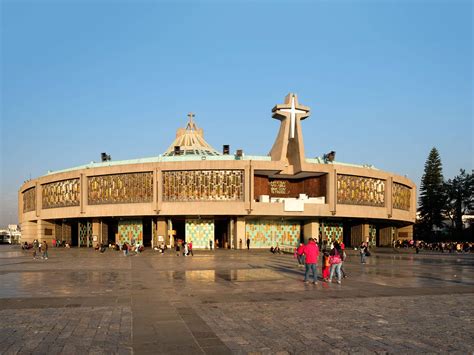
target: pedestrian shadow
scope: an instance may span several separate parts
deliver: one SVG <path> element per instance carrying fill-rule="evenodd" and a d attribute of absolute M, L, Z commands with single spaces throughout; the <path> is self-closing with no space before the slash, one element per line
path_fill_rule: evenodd
<path fill-rule="evenodd" d="M 274 265 L 269 265 L 267 266 L 268 268 L 273 270 L 274 271 L 279 272 L 290 275 L 297 276 L 301 276 L 302 274 L 302 270 L 304 269 L 290 269 L 288 265 L 280 263 L 274 263 Z"/>

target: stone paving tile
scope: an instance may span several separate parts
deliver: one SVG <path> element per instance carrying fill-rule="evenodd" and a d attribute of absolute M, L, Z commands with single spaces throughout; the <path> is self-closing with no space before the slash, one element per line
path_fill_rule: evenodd
<path fill-rule="evenodd" d="M 0 344 L 0 354 L 7 354 L 23 353 L 48 354 L 77 353 L 87 353 L 90 349 L 102 353 L 115 353 L 122 349 L 130 354 L 130 332 L 126 337 L 121 339 L 122 343 L 107 341 L 109 337 L 115 338 L 115 332 L 106 331 L 104 341 L 99 344 L 93 342 L 98 330 L 102 329 L 94 319 L 101 318 L 111 312 L 118 312 L 125 315 L 130 313 L 130 309 L 124 308 L 119 310 L 103 307 L 81 307 L 72 309 L 66 308 L 20 309 L 11 310 L 7 309 L 0 310 L 0 334 L 4 335 Z M 122 317 L 122 322 L 130 322 L 130 318 Z M 104 324 L 110 328 L 109 324 Z"/>
<path fill-rule="evenodd" d="M 387 251 L 375 252 L 366 266 L 359 264 L 357 254 L 352 253 L 345 267 L 349 275 L 342 285 L 320 283 L 316 286 L 302 284 L 302 272 L 290 255 L 275 256 L 263 251 L 233 251 L 197 252 L 195 257 L 179 258 L 171 254 L 163 256 L 149 252 L 129 258 L 111 250 L 101 254 L 89 249 L 52 249 L 49 261 L 33 260 L 28 253 L 0 246 L 0 354 L 83 354 L 154 354 L 158 353 L 201 354 L 225 353 L 246 354 L 382 353 L 473 353 L 474 257 L 470 255 L 426 255 L 418 256 Z"/>
<path fill-rule="evenodd" d="M 299 302 L 277 302 L 266 304 L 242 303 L 221 304 L 216 307 L 197 310 L 201 316 L 217 333 L 219 329 L 228 329 L 239 337 L 220 337 L 231 350 L 246 352 L 249 348 L 268 347 L 271 352 L 288 351 L 292 353 L 312 349 L 318 352 L 323 350 L 358 351 L 365 352 L 365 349 L 372 352 L 414 351 L 418 352 L 459 351 L 470 354 L 474 349 L 474 319 L 472 311 L 474 304 L 474 295 L 450 295 L 418 297 L 402 297 L 359 299 L 348 302 L 336 302 L 332 300 Z M 302 337 L 307 340 L 303 344 Z M 248 328 L 253 329 L 249 334 Z M 448 341 L 452 336 L 453 342 Z M 439 342 L 440 337 L 445 340 Z"/>

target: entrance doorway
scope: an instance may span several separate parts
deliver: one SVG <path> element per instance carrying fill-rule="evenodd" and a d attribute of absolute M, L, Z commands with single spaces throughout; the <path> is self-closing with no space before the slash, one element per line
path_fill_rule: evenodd
<path fill-rule="evenodd" d="M 185 219 L 183 218 L 181 219 L 172 219 L 172 228 L 175 232 L 175 235 L 173 236 L 175 241 L 179 239 L 186 241 L 185 223 Z"/>
<path fill-rule="evenodd" d="M 230 218 L 226 217 L 227 218 L 217 218 L 214 220 L 215 230 L 214 235 L 216 248 L 223 248 L 227 249 L 231 248 L 231 244 L 230 227 L 229 229 L 230 222 Z"/>
<path fill-rule="evenodd" d="M 352 247 L 351 242 L 351 232 L 353 224 L 352 222 L 344 222 L 343 227 L 343 242 L 346 248 L 347 247 Z"/>
<path fill-rule="evenodd" d="M 104 221 L 107 225 L 107 239 L 109 244 L 113 244 L 116 243 L 116 235 L 118 232 L 118 220 L 114 218 L 109 218 Z"/>
<path fill-rule="evenodd" d="M 151 247 L 152 233 L 152 221 L 151 217 L 144 217 L 143 220 L 143 246 L 147 247 Z"/>
<path fill-rule="evenodd" d="M 69 221 L 66 223 L 70 224 L 71 232 L 71 246 L 73 246 L 77 247 L 79 244 L 79 228 L 78 221 L 76 220 L 71 220 L 73 221 Z"/>

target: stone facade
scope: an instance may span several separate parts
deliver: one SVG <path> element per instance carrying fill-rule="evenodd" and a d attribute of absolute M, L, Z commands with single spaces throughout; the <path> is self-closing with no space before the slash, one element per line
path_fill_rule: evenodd
<path fill-rule="evenodd" d="M 289 94 L 282 105 L 274 106 L 273 117 L 281 121 L 280 130 L 269 156 L 261 157 L 238 155 L 170 155 L 134 161 L 97 163 L 49 174 L 27 182 L 19 189 L 19 214 L 24 240 L 31 241 L 36 238 L 66 240 L 77 246 L 92 246 L 99 242 L 105 243 L 113 241 L 120 243 L 134 239 L 148 245 L 164 243 L 172 246 L 176 235 L 193 241 L 195 248 L 206 248 L 212 239 L 236 249 L 249 238 L 253 247 L 267 248 L 273 244 L 292 247 L 312 236 L 326 242 L 342 241 L 348 245 L 357 245 L 364 240 L 379 245 L 388 245 L 400 235 L 408 237 L 416 215 L 416 185 L 405 177 L 368 167 L 306 158 L 304 154 L 301 120 L 309 116 L 309 108 L 299 105 L 295 94 Z M 196 151 L 199 140 L 194 140 L 191 148 Z M 131 220 L 133 226 L 124 227 Z"/>

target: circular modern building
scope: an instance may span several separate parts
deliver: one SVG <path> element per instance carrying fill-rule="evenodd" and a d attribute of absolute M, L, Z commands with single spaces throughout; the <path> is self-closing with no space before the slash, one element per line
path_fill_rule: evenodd
<path fill-rule="evenodd" d="M 54 172 L 26 182 L 19 190 L 19 215 L 23 241 L 56 239 L 80 247 L 92 246 L 98 243 L 122 243 L 134 240 L 148 247 L 164 243 L 172 246 L 176 239 L 192 240 L 194 248 L 209 248 L 211 243 L 222 248 L 241 248 L 250 239 L 250 248 L 266 248 L 277 245 L 292 248 L 310 237 L 315 237 L 323 242 L 343 241 L 347 246 L 355 246 L 364 241 L 381 246 L 390 245 L 394 240 L 411 238 L 416 212 L 416 186 L 411 180 L 373 167 L 336 162 L 334 152 L 315 159 L 305 157 L 301 121 L 310 115 L 310 108 L 299 104 L 296 94 L 288 94 L 283 102 L 272 109 L 273 117 L 281 122 L 275 142 L 268 156 L 249 156 L 240 151 L 230 155 L 229 146 L 224 146 L 221 154 L 205 141 L 202 129 L 198 129 L 190 113 L 187 126 L 177 131 L 176 138 L 165 153 L 157 157 L 123 161 L 111 161 L 104 155 L 104 161 Z"/>

